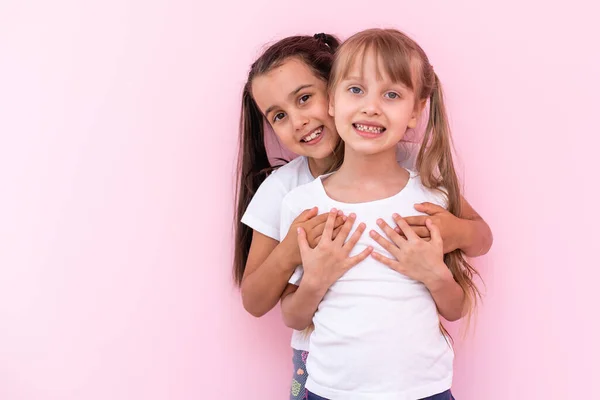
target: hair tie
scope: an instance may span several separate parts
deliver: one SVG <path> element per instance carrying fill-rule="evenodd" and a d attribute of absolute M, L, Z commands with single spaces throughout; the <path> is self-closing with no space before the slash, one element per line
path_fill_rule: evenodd
<path fill-rule="evenodd" d="M 327 35 L 324 33 L 318 33 L 313 36 L 316 40 L 321 42 L 328 46 L 329 48 L 329 44 L 327 42 Z"/>

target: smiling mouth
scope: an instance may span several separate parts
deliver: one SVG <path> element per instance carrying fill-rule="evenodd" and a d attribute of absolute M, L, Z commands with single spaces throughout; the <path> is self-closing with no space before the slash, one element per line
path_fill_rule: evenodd
<path fill-rule="evenodd" d="M 300 141 L 304 143 L 309 143 L 313 141 L 321 136 L 323 130 L 323 126 L 320 126 L 307 135 L 303 137 Z"/>
<path fill-rule="evenodd" d="M 356 123 L 352 123 L 353 127 L 357 130 L 366 133 L 375 134 L 379 134 L 383 133 L 386 129 L 387 128 L 382 127 L 367 125 Z"/>

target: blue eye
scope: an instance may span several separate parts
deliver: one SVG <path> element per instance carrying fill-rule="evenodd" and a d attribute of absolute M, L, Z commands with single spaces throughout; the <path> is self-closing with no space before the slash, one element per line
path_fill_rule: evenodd
<path fill-rule="evenodd" d="M 304 95 L 300 97 L 299 101 L 302 105 L 303 104 L 309 100 L 311 96 L 311 95 L 306 94 L 308 95 Z"/>
<path fill-rule="evenodd" d="M 353 86 L 348 89 L 351 93 L 356 94 L 360 94 L 362 93 L 362 89 L 358 88 L 360 87 Z"/>
<path fill-rule="evenodd" d="M 273 118 L 273 122 L 276 122 L 281 119 L 285 117 L 285 114 L 282 112 L 280 112 L 276 114 Z"/>
<path fill-rule="evenodd" d="M 386 96 L 390 99 L 396 99 L 400 98 L 400 95 L 398 93 L 394 92 L 389 92 L 385 94 L 387 95 Z"/>

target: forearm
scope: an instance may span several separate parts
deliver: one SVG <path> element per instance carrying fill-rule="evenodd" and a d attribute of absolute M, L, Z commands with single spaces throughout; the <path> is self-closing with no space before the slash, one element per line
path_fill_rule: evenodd
<path fill-rule="evenodd" d="M 427 283 L 426 285 L 432 296 L 439 312 L 447 321 L 454 321 L 460 319 L 464 313 L 465 293 L 458 283 L 454 279 L 449 270 L 448 273 L 433 282 Z"/>
<path fill-rule="evenodd" d="M 461 249 L 468 257 L 475 257 L 483 255 L 487 253 L 491 247 L 493 240 L 492 232 L 488 225 L 481 217 L 479 217 L 472 219 L 462 219 L 463 226 L 462 233 L 456 246 L 456 248 Z"/>
<path fill-rule="evenodd" d="M 310 326 L 314 315 L 319 305 L 327 290 L 328 289 L 319 289 L 306 285 L 301 285 L 292 293 L 288 294 L 282 299 L 281 306 L 283 318 L 285 325 L 296 330 L 303 330 Z"/>
<path fill-rule="evenodd" d="M 256 317 L 260 317 L 272 309 L 278 302 L 297 264 L 284 245 L 280 243 L 256 270 L 244 277 L 241 288 L 241 293 L 244 307 L 248 312 Z"/>

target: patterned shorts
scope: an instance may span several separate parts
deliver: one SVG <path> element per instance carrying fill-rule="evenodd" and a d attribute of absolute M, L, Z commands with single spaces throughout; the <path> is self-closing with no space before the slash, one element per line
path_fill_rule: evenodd
<path fill-rule="evenodd" d="M 293 349 L 293 376 L 290 396 L 290 400 L 305 400 L 307 397 L 307 393 L 305 389 L 305 386 L 308 376 L 306 368 L 306 360 L 308 355 L 307 351 Z"/>

